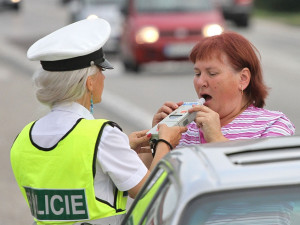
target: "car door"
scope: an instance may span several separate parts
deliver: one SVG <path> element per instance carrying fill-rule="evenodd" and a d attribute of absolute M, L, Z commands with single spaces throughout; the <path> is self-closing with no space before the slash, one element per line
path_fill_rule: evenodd
<path fill-rule="evenodd" d="M 133 203 L 122 224 L 125 225 L 136 225 L 140 224 L 147 225 L 159 225 L 166 224 L 171 218 L 177 204 L 178 197 L 179 193 L 179 189 L 172 174 L 172 172 L 167 166 L 162 163 L 160 163 L 156 168 L 151 174 L 151 175 Z"/>

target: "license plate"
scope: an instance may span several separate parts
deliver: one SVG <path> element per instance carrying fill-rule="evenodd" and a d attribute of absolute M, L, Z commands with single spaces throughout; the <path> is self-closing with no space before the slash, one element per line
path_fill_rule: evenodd
<path fill-rule="evenodd" d="M 164 52 L 165 56 L 170 57 L 168 58 L 173 58 L 188 57 L 191 51 L 195 44 L 195 43 L 178 43 L 174 44 L 170 44 L 165 47 Z"/>

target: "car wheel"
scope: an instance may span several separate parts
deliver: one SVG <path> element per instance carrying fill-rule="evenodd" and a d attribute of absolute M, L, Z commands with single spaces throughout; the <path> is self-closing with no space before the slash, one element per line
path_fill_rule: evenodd
<path fill-rule="evenodd" d="M 125 71 L 129 72 L 133 72 L 137 73 L 140 72 L 140 65 L 134 62 L 130 62 L 125 60 L 123 60 L 123 64 L 125 69 Z"/>
<path fill-rule="evenodd" d="M 243 14 L 238 16 L 237 16 L 235 20 L 235 24 L 239 27 L 248 27 L 249 25 L 249 15 L 247 14 Z"/>
<path fill-rule="evenodd" d="M 17 3 L 13 5 L 13 9 L 17 11 L 19 11 L 20 8 L 19 3 Z"/>

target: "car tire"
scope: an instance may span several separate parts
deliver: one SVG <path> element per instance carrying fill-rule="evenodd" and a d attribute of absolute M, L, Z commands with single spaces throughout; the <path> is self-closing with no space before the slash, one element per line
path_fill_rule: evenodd
<path fill-rule="evenodd" d="M 125 60 L 123 60 L 123 64 L 125 69 L 125 71 L 129 72 L 133 72 L 137 73 L 140 72 L 140 65 L 134 62 L 130 62 Z"/>
<path fill-rule="evenodd" d="M 235 24 L 239 27 L 248 27 L 249 25 L 249 15 L 247 14 L 243 14 L 241 15 L 240 15 L 236 17 L 234 23 L 235 21 Z"/>

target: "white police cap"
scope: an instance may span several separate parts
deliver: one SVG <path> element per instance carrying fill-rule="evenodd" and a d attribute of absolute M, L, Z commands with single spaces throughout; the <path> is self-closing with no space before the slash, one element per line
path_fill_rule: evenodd
<path fill-rule="evenodd" d="M 111 27 L 107 21 L 99 18 L 87 19 L 76 22 L 61 28 L 35 42 L 27 51 L 27 58 L 34 61 L 41 61 L 41 64 L 44 70 L 51 71 L 69 71 L 86 68 L 92 65 L 97 65 L 103 68 L 109 69 L 113 69 L 113 67 L 108 60 L 105 59 L 102 48 L 108 39 L 111 31 Z"/>

